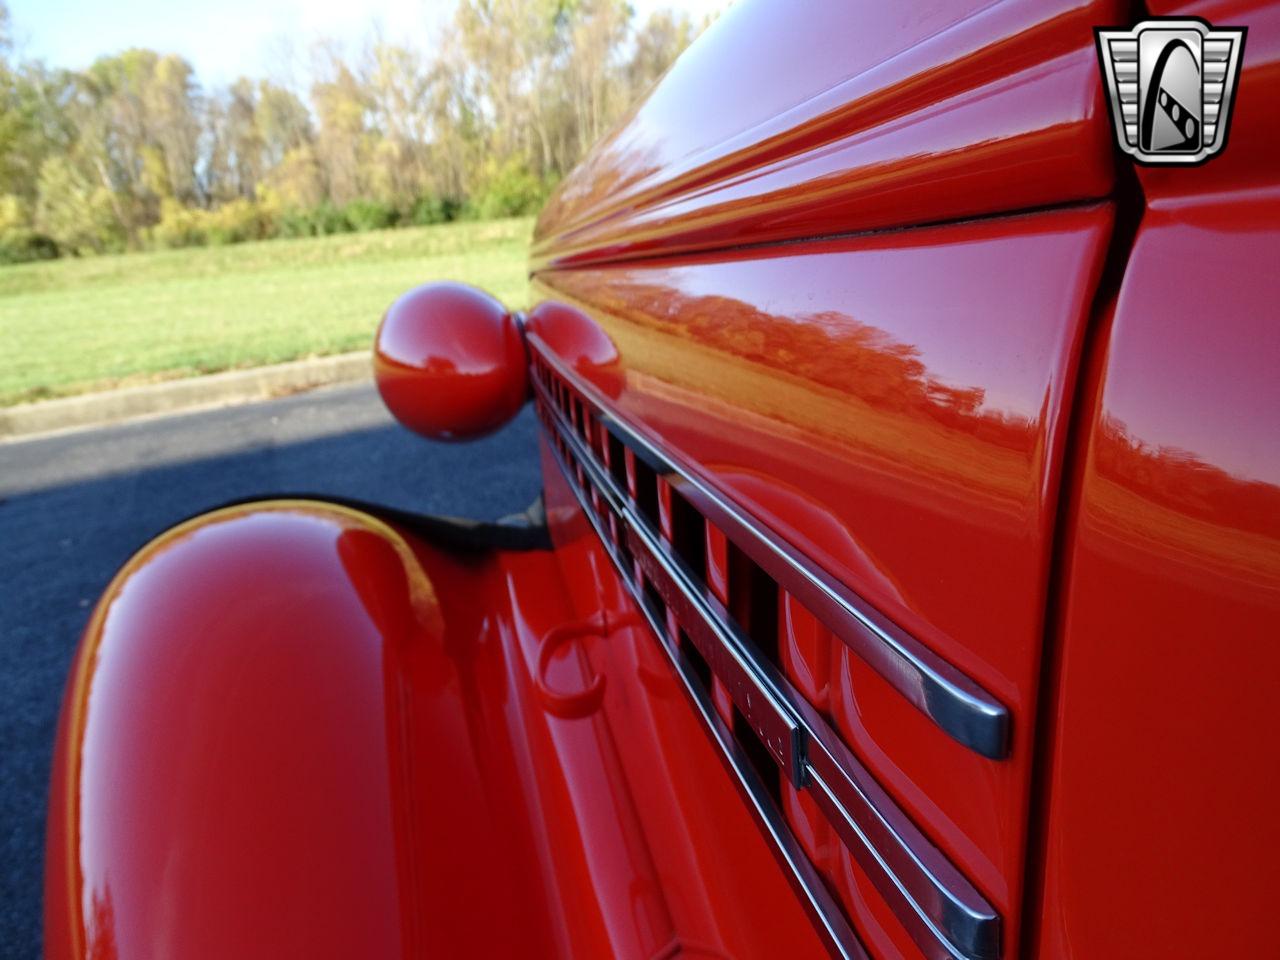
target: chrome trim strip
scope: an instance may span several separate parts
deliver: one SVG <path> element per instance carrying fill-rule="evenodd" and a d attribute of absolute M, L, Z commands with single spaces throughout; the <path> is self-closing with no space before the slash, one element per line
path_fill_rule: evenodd
<path fill-rule="evenodd" d="M 635 582 L 635 568 L 630 570 L 593 510 L 586 494 L 576 483 L 572 467 L 566 463 L 554 445 L 548 446 L 588 521 L 620 574 L 620 578 L 670 661 L 696 713 L 707 728 L 734 783 L 747 802 L 749 810 L 770 841 L 774 853 L 832 955 L 840 960 L 871 960 L 833 897 L 774 802 L 745 752 L 720 716 L 692 666 L 648 604 Z M 558 413 L 542 390 L 541 395 L 562 433 L 564 428 Z"/>
<path fill-rule="evenodd" d="M 841 743 L 814 736 L 808 743 L 810 755 L 807 766 L 810 792 L 855 859 L 885 897 L 909 933 L 930 960 L 994 960 L 1000 956 L 1002 925 L 998 913 L 894 804 L 892 800 Z"/>
<path fill-rule="evenodd" d="M 530 332 L 527 339 L 539 358 L 590 401 L 601 421 L 719 527 L 743 551 L 817 617 L 894 688 L 952 738 L 985 757 L 998 760 L 1008 755 L 1011 731 L 1008 709 L 980 686 L 891 622 L 855 593 L 788 544 L 768 532 L 701 481 L 674 464 L 667 455 L 610 410 L 595 388 L 573 374 L 537 335 Z"/>
<path fill-rule="evenodd" d="M 722 681 L 735 705 L 782 769 L 791 785 L 799 789 L 804 786 L 805 771 L 802 732 L 798 719 L 764 682 L 757 663 L 743 651 L 742 637 L 736 637 L 730 621 L 717 617 L 707 609 L 707 598 L 690 577 L 683 564 L 665 549 L 666 545 L 646 524 L 628 512 L 623 514 L 628 547 L 638 567 L 663 600 L 717 678 Z"/>
<path fill-rule="evenodd" d="M 576 465 L 566 464 L 553 443 L 552 450 L 601 541 L 622 572 L 624 582 L 669 652 L 684 659 L 645 596 L 640 575 L 653 587 L 718 678 L 725 682 L 735 703 L 796 789 L 810 788 L 836 830 L 930 960 L 988 960 L 999 956 L 1000 917 L 978 892 L 909 820 L 840 741 L 839 737 L 785 677 L 763 657 L 716 598 L 616 486 L 616 482 L 568 422 L 544 385 L 535 378 L 535 390 L 551 425 L 576 458 Z M 632 563 L 629 570 L 616 541 L 601 525 L 575 466 L 616 517 Z"/>

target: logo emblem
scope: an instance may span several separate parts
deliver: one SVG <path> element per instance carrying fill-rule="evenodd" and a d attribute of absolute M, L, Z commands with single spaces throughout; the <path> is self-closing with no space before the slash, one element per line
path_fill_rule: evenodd
<path fill-rule="evenodd" d="M 1095 29 L 1095 34 L 1112 116 L 1120 148 L 1142 164 L 1199 164 L 1221 151 L 1225 146 L 1246 28 L 1212 28 L 1204 21 L 1188 19 L 1157 19 L 1142 22 L 1131 29 Z"/>

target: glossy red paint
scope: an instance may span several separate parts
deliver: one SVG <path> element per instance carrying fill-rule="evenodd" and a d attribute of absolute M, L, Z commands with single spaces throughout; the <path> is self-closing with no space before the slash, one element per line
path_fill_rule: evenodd
<path fill-rule="evenodd" d="M 1014 717 L 1010 757 L 986 760 L 947 737 L 783 591 L 779 598 L 777 663 L 917 826 L 1002 915 L 1002 957 L 1256 956 L 1268 953 L 1280 840 L 1268 803 L 1280 787 L 1267 682 L 1280 668 L 1280 501 L 1278 280 L 1280 4 L 1226 2 L 1150 7 L 1250 28 L 1229 150 L 1197 170 L 1140 170 L 1146 209 L 1131 252 L 1112 237 L 1113 151 L 1090 28 L 1131 21 L 1130 4 L 1065 0 L 817 5 L 741 0 L 559 191 L 538 224 L 531 331 L 674 461 L 813 560 L 999 699 Z M 451 554 L 364 514 L 316 504 L 264 503 L 203 517 L 153 542 L 118 575 L 90 624 L 63 713 L 53 779 L 46 906 L 50 958 L 106 956 L 818 956 L 823 948 L 543 441 L 542 456 L 554 552 Z M 432 437 L 461 438 L 498 427 L 528 394 L 517 323 L 487 295 L 453 284 L 415 291 L 390 310 L 378 337 L 378 386 L 401 422 Z M 875 958 L 920 957 L 918 947 L 812 801 L 783 782 L 779 800 L 796 835 Z M 705 556 L 709 589 L 730 606 L 733 549 L 709 527 Z M 1107 246 L 1127 263 L 1118 297 L 1095 309 Z M 671 490 L 659 488 L 660 527 L 673 535 Z M 717 680 L 711 698 L 728 722 L 733 702 Z M 603 438 L 577 407 L 574 427 L 596 444 Z"/>
<path fill-rule="evenodd" d="M 759 0 L 743 0 L 729 9 L 689 50 L 631 117 L 570 176 L 538 220 L 533 261 L 538 268 L 938 221 L 1105 196 L 1113 182 L 1112 145 L 1094 49 L 1092 27 L 1124 18 L 1128 4 L 1071 0 L 952 0 L 930 4 L 887 4 L 873 0 L 803 5 Z"/>
<path fill-rule="evenodd" d="M 51 960 L 94 957 L 599 956 L 817 956 L 821 947 L 667 671 L 610 672 L 604 710 L 564 717 L 541 701 L 540 679 L 562 692 L 586 685 L 584 646 L 647 649 L 632 609 L 614 595 L 608 641 L 565 643 L 537 669 L 546 636 L 574 617 L 562 567 L 547 552 L 447 554 L 366 514 L 323 504 L 281 501 L 234 508 L 194 520 L 151 543 L 121 571 L 91 619 L 68 692 L 59 741 L 48 838 L 46 951 Z M 645 710 L 649 726 L 632 729 L 606 720 L 615 709 Z"/>
<path fill-rule="evenodd" d="M 1009 950 L 1016 949 L 1043 618 L 1069 390 L 1112 222 L 1107 206 L 856 238 L 544 273 L 535 278 L 547 312 L 579 311 L 579 320 L 536 329 L 552 350 L 573 366 L 589 318 L 613 346 L 606 372 L 579 362 L 575 372 L 614 397 L 615 409 L 688 469 L 798 548 L 1004 702 L 1013 714 L 1013 755 L 995 763 L 964 749 L 935 727 L 830 633 L 794 614 L 784 648 L 794 676 L 887 789 L 1008 919 Z M 836 850 L 826 869 L 867 936 L 909 956 L 915 947 L 846 854 Z"/>
<path fill-rule="evenodd" d="M 1150 198 L 1087 389 L 1080 469 L 1073 485 L 1054 706 L 1046 739 L 1053 759 L 1043 788 L 1047 801 L 1039 950 L 1045 958 L 1250 957 L 1275 955 L 1274 894 L 1280 887 L 1280 829 L 1273 809 L 1280 786 L 1273 680 L 1280 671 L 1280 434 L 1280 326 L 1280 200 L 1274 156 L 1262 152 L 1276 134 L 1280 8 L 1195 7 L 1213 22 L 1249 26 L 1238 117 L 1225 155 L 1181 177 L 1142 173 Z"/>
<path fill-rule="evenodd" d="M 1280 835 L 1273 809 L 1280 778 L 1276 762 L 1272 679 L 1280 668 L 1275 626 L 1280 620 L 1280 446 L 1273 413 L 1280 408 L 1280 337 L 1274 320 L 1280 285 L 1274 266 L 1280 239 L 1280 199 L 1245 195 L 1227 201 L 1148 215 L 1138 237 L 1097 384 L 1070 548 L 1050 787 L 1042 952 L 1049 957 L 1261 956 L 1273 951 L 1274 892 L 1280 884 Z"/>
<path fill-rule="evenodd" d="M 401 296 L 387 311 L 378 330 L 374 348 L 374 369 L 378 388 L 386 405 L 403 425 L 431 439 L 466 440 L 488 433 L 506 423 L 522 405 L 528 393 L 525 351 L 516 318 L 493 296 L 461 283 L 443 282 L 424 285 Z"/>
<path fill-rule="evenodd" d="M 606 718 L 624 746 L 619 753 L 632 789 L 636 811 L 651 833 L 682 837 L 705 816 L 717 816 L 704 793 L 713 783 L 731 790 L 721 764 L 701 749 L 710 742 L 647 626 L 635 625 L 584 646 L 583 653 L 594 671 L 611 678 L 633 678 L 627 692 L 606 696 L 603 706 Z M 798 901 L 789 887 L 781 891 L 771 884 L 757 891 L 754 878 L 737 875 L 744 865 L 682 840 L 654 858 L 660 884 L 690 892 L 670 899 L 673 917 L 690 931 L 688 942 L 715 946 L 716 956 L 827 956 L 807 918 L 803 935 L 791 927 L 790 912 Z M 543 440 L 541 448 L 547 510 L 558 563 L 575 611 L 582 617 L 601 610 L 611 620 L 624 620 L 636 613 L 614 569 Z M 724 884 L 739 886 L 741 918 L 703 914 L 699 899 L 715 900 L 715 891 Z M 771 932 L 769 945 L 755 942 L 762 932 L 738 928 L 738 924 L 759 912 L 758 922 L 768 929 L 780 904 L 777 897 L 790 901 L 780 915 L 783 926 Z M 735 792 L 735 802 L 740 811 L 747 809 Z M 691 737 L 699 742 L 691 752 Z"/>
<path fill-rule="evenodd" d="M 596 385 L 608 398 L 616 400 L 625 386 L 625 375 L 616 346 L 596 323 L 579 311 L 560 303 L 543 301 L 531 310 L 526 321 L 526 330 L 559 345 L 561 355 L 576 372 Z"/>

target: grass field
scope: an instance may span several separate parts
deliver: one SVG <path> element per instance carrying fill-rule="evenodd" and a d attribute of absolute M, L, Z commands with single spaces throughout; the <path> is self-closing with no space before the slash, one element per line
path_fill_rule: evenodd
<path fill-rule="evenodd" d="M 531 221 L 519 219 L 236 245 L 0 267 L 0 406 L 110 387 L 367 348 L 384 308 L 410 286 L 436 279 L 458 279 L 485 288 L 514 308 L 526 305 L 525 265 Z"/>

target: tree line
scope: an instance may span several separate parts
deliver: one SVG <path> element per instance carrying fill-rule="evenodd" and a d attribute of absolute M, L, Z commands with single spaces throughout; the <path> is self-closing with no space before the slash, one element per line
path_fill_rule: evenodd
<path fill-rule="evenodd" d="M 663 10 L 640 22 L 625 0 L 461 0 L 431 51 L 373 34 L 356 55 L 329 41 L 312 45 L 306 85 L 243 77 L 224 87 L 205 90 L 184 58 L 140 48 L 100 58 L 83 71 L 60 69 L 14 55 L 9 11 L 0 0 L 0 263 L 61 256 L 222 243 L 524 214 L 535 210 L 584 152 L 669 65 L 696 32 L 687 15 Z"/>

